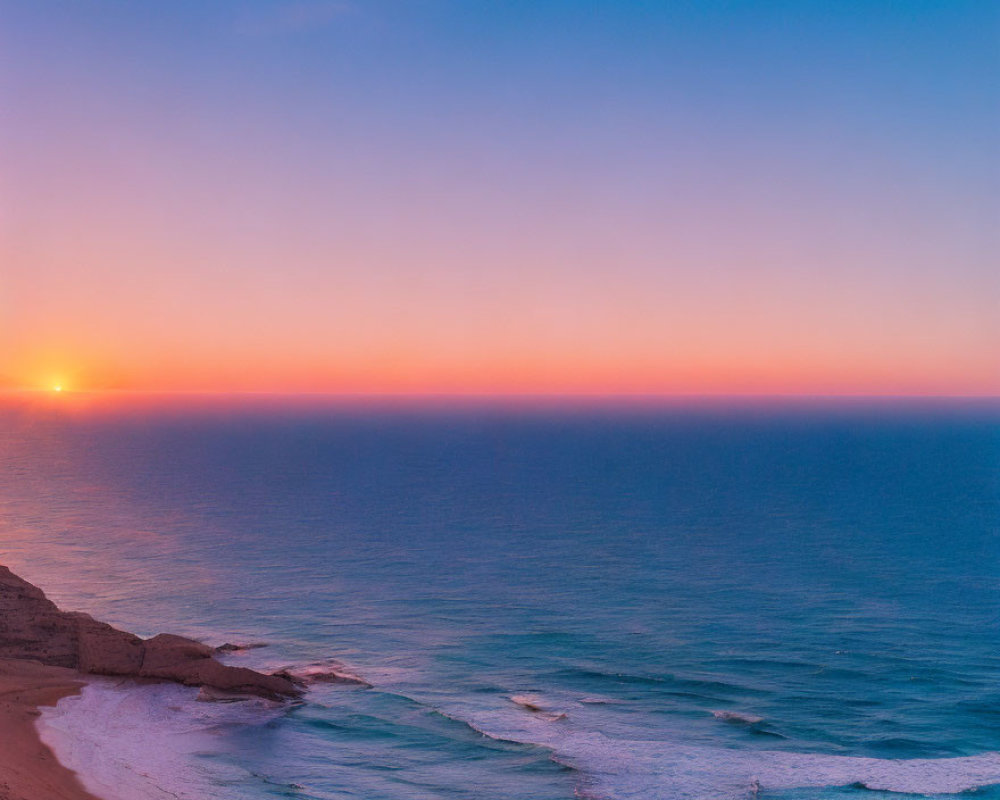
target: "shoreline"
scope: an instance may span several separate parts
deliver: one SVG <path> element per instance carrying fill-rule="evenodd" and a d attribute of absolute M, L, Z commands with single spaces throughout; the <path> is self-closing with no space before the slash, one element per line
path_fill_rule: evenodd
<path fill-rule="evenodd" d="M 79 694 L 89 675 L 199 687 L 207 700 L 257 696 L 278 703 L 302 696 L 302 684 L 289 674 L 264 674 L 247 668 L 227 665 L 215 658 L 216 650 L 204 643 L 164 632 L 146 640 L 81 613 L 60 610 L 41 590 L 0 564 L 0 800 L 102 800 L 86 789 L 78 774 L 59 761 L 36 725 L 42 706 L 53 706 L 64 697 Z"/>
<path fill-rule="evenodd" d="M 0 658 L 0 800 L 102 800 L 86 790 L 77 774 L 59 762 L 52 750 L 42 740 L 36 723 L 44 706 L 53 706 L 61 699 L 78 693 L 86 682 L 85 677 L 72 669 L 45 665 L 36 661 Z"/>

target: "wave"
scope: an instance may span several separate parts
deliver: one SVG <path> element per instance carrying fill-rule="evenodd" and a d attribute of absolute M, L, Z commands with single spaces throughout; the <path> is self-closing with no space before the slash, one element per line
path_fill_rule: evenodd
<path fill-rule="evenodd" d="M 336 660 L 330 659 L 325 661 L 299 666 L 285 667 L 274 673 L 302 685 L 308 685 L 318 683 L 336 683 L 349 684 L 365 688 L 373 688 L 371 684 Z"/>
<path fill-rule="evenodd" d="M 901 759 L 843 756 L 768 750 L 736 749 L 686 744 L 675 740 L 645 740 L 614 738 L 599 732 L 576 729 L 571 716 L 565 725 L 548 725 L 537 713 L 519 714 L 498 710 L 473 714 L 472 725 L 485 734 L 548 748 L 558 762 L 574 766 L 581 774 L 580 795 L 608 800 L 647 800 L 651 797 L 666 797 L 672 800 L 744 800 L 761 792 L 855 786 L 881 791 L 928 795 L 956 794 L 1000 783 L 1000 752 L 960 757 Z M 723 711 L 723 719 L 753 726 L 761 722 L 758 717 Z M 543 709 L 552 705 L 542 697 L 532 694 L 531 704 Z"/>
<path fill-rule="evenodd" d="M 674 800 L 745 800 L 765 792 L 854 786 L 879 791 L 927 795 L 959 794 L 1000 783 L 1000 751 L 970 756 L 900 759 L 727 748 L 688 744 L 678 740 L 647 740 L 613 737 L 591 730 L 581 730 L 572 713 L 561 711 L 575 702 L 582 708 L 601 704 L 607 698 L 584 695 L 573 701 L 562 695 L 558 699 L 536 692 L 503 696 L 513 707 L 461 704 L 438 712 L 494 740 L 546 748 L 555 762 L 576 772 L 578 780 L 577 797 L 599 800 L 648 800 L 652 797 Z M 765 720 L 755 715 L 721 709 L 712 714 L 722 721 L 745 725 L 753 732 L 782 739 L 782 735 L 764 730 Z"/>
<path fill-rule="evenodd" d="M 615 800 L 645 798 L 670 786 L 673 800 L 693 800 L 706 797 L 745 798 L 749 787 L 757 786 L 763 791 L 862 785 L 868 789 L 923 795 L 957 794 L 1000 782 L 1000 753 L 989 753 L 971 757 L 909 760 L 849 757 L 774 751 L 749 751 L 679 746 L 675 743 L 610 740 L 600 734 L 583 734 L 556 745 L 556 753 L 572 753 L 573 761 L 583 764 L 599 789 Z"/>
<path fill-rule="evenodd" d="M 874 790 L 925 795 L 954 794 L 1000 783 L 1000 753 L 944 758 L 893 759 L 697 746 L 678 741 L 616 738 L 583 727 L 573 714 L 553 716 L 570 702 L 536 693 L 494 696 L 490 702 L 458 703 L 441 708 L 415 698 L 406 699 L 498 742 L 545 749 L 552 761 L 573 772 L 579 796 L 604 800 L 648 800 L 653 797 L 675 800 L 745 800 L 760 793 L 853 786 Z M 215 732 L 228 725 L 266 725 L 282 715 L 282 710 L 194 702 L 198 690 L 172 685 L 137 686 L 97 680 L 42 714 L 39 724 L 43 739 L 66 766 L 77 771 L 88 790 L 108 800 L 232 800 L 234 787 L 255 781 L 256 777 L 228 764 L 196 757 L 219 744 Z M 735 712 L 716 712 L 717 718 L 753 727 L 757 718 Z"/>
<path fill-rule="evenodd" d="M 257 781 L 253 775 L 230 765 L 198 759 L 198 754 L 214 749 L 218 744 L 217 731 L 229 725 L 267 725 L 285 712 L 253 701 L 234 704 L 197 702 L 198 689 L 171 684 L 142 685 L 127 681 L 90 679 L 79 695 L 61 699 L 54 708 L 44 708 L 37 724 L 40 735 L 62 764 L 76 772 L 87 790 L 105 800 L 232 800 L 232 789 L 224 786 Z"/>
<path fill-rule="evenodd" d="M 715 718 L 721 721 L 736 724 L 741 724 L 751 726 L 756 725 L 764 721 L 763 717 L 755 715 L 742 713 L 728 710 L 716 710 L 711 712 Z"/>

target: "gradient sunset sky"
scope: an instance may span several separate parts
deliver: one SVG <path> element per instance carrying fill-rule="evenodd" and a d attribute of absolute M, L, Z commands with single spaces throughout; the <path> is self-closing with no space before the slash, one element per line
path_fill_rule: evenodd
<path fill-rule="evenodd" d="M 331 392 L 1000 394 L 1000 277 L 996 230 L 1000 205 L 1000 3 L 941 0 L 791 2 L 474 0 L 142 0 L 0 1 L 0 384 L 9 388 Z"/>

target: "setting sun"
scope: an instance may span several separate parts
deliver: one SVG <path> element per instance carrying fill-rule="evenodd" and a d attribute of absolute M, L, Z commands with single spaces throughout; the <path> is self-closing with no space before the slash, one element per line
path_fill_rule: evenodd
<path fill-rule="evenodd" d="M 1000 800 L 1000 291 L 996 133 L 1000 119 L 999 0 L 0 0 L 0 800 L 90 800 L 330 798 L 516 800 L 890 800 Z"/>

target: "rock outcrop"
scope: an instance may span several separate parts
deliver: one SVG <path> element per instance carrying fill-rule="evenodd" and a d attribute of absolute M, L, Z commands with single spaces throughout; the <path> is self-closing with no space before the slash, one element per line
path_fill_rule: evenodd
<path fill-rule="evenodd" d="M 332 659 L 324 662 L 294 667 L 287 667 L 272 674 L 288 679 L 297 686 L 305 686 L 317 683 L 336 683 L 351 684 L 365 688 L 372 688 L 372 685 L 360 677 L 350 672 L 340 663 Z"/>
<path fill-rule="evenodd" d="M 264 642 L 252 642 L 243 644 L 227 642 L 214 648 L 216 653 L 240 653 L 251 650 L 263 648 L 269 646 Z"/>
<path fill-rule="evenodd" d="M 54 666 L 66 667 L 97 675 L 129 676 L 173 681 L 194 686 L 206 686 L 229 693 L 253 694 L 273 699 L 296 696 L 302 692 L 284 676 L 266 675 L 246 668 L 227 666 L 213 658 L 214 649 L 194 640 L 170 634 L 160 634 L 146 640 L 94 619 L 87 614 L 61 611 L 41 590 L 14 574 L 6 567 L 0 566 L 0 658 L 28 659 Z"/>

